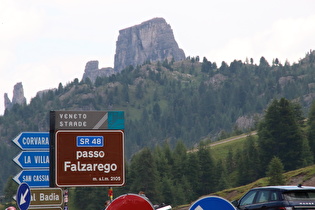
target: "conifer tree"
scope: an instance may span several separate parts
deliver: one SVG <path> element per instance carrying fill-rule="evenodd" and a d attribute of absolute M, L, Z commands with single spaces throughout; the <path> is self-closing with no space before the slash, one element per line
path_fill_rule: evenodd
<path fill-rule="evenodd" d="M 201 174 L 201 169 L 199 161 L 197 154 L 197 152 L 192 152 L 188 154 L 188 156 L 187 165 L 185 175 L 186 173 L 187 180 L 189 180 L 191 188 L 192 189 L 187 189 L 188 192 L 190 196 L 188 197 L 193 200 L 198 198 L 197 194 L 199 185 L 199 182 Z"/>
<path fill-rule="evenodd" d="M 270 162 L 268 166 L 268 170 L 266 174 L 267 174 L 268 178 L 269 185 L 281 185 L 285 184 L 284 175 L 283 177 L 284 169 L 283 165 L 281 161 L 278 157 L 274 156 Z"/>
<path fill-rule="evenodd" d="M 227 168 L 226 166 L 228 174 L 232 173 L 235 169 L 236 168 L 237 160 L 235 159 L 233 151 L 231 147 L 230 147 L 228 151 L 228 154 L 226 159 L 228 160 L 226 160 Z"/>
<path fill-rule="evenodd" d="M 161 190 L 162 200 L 163 202 L 169 204 L 173 204 L 174 202 L 174 198 L 176 195 L 174 193 L 174 188 L 172 182 L 172 180 L 167 177 L 165 177 L 161 180 L 161 184 L 160 188 Z"/>
<path fill-rule="evenodd" d="M 198 157 L 201 171 L 200 175 L 199 184 L 199 191 L 200 195 L 203 195 L 208 194 L 214 191 L 214 186 L 218 183 L 214 183 L 214 169 L 215 167 L 213 159 L 210 152 L 210 151 L 211 150 L 201 143 L 199 147 L 198 153 Z"/>
<path fill-rule="evenodd" d="M 185 203 L 189 203 L 190 202 L 186 200 L 187 194 L 186 196 L 187 191 L 186 186 L 187 188 L 187 180 L 186 180 L 182 178 L 178 182 L 174 184 L 174 200 L 173 204 L 177 206 L 178 205 Z"/>
<path fill-rule="evenodd" d="M 14 182 L 12 178 L 14 177 L 10 177 L 6 183 L 6 186 L 5 184 L 4 190 L 5 198 L 4 198 L 6 202 L 11 202 L 13 198 L 13 197 L 16 193 L 16 189 L 18 188 L 18 185 Z"/>
<path fill-rule="evenodd" d="M 228 173 L 227 175 L 226 165 L 222 162 L 224 161 L 221 160 L 217 161 L 216 166 L 215 177 L 217 184 L 215 187 L 215 191 L 220 191 L 229 187 L 231 187 L 229 180 Z"/>
<path fill-rule="evenodd" d="M 308 139 L 311 151 L 312 151 L 314 159 L 315 161 L 315 102 L 313 102 L 310 109 L 308 117 L 308 126 L 309 124 L 308 131 Z"/>
<path fill-rule="evenodd" d="M 271 161 L 271 157 L 278 156 L 283 162 L 285 170 L 293 170 L 302 165 L 305 160 L 303 160 L 305 152 L 302 150 L 308 148 L 303 145 L 304 138 L 302 134 L 302 130 L 299 124 L 299 119 L 297 112 L 295 112 L 294 107 L 287 99 L 281 98 L 279 101 L 275 99 L 268 108 L 265 116 L 259 127 L 258 133 L 259 139 L 259 145 L 261 157 L 262 165 L 267 165 Z"/>
<path fill-rule="evenodd" d="M 144 191 L 145 193 L 151 201 L 156 202 L 160 200 L 158 192 L 158 176 L 155 159 L 154 158 L 150 149 L 146 148 L 145 148 L 136 155 L 134 157 L 131 161 L 130 168 L 131 171 L 132 181 L 131 191 L 136 193 L 140 191 Z"/>
<path fill-rule="evenodd" d="M 159 174 L 159 178 L 162 179 L 165 177 L 170 177 L 171 175 L 171 167 L 168 163 L 168 161 L 166 157 L 165 153 L 162 149 L 162 148 L 158 146 L 155 148 L 154 155 L 156 161 L 157 171 Z"/>
<path fill-rule="evenodd" d="M 247 156 L 246 160 L 247 159 L 248 172 L 247 176 L 249 176 L 249 181 L 253 181 L 259 178 L 260 174 L 262 173 L 260 167 L 261 169 L 260 161 L 258 153 L 259 153 L 256 139 L 251 135 L 246 138 L 247 139 L 247 143 L 244 149 L 246 150 L 242 153 L 245 153 Z"/>
<path fill-rule="evenodd" d="M 187 162 L 187 150 L 184 144 L 180 139 L 177 143 L 173 153 L 174 163 L 172 168 L 173 172 L 172 173 L 174 177 L 174 180 L 181 180 L 182 176 L 185 174 L 185 170 Z"/>

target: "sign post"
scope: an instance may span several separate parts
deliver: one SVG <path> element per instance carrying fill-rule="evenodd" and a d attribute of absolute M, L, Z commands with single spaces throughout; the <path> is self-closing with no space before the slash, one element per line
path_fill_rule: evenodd
<path fill-rule="evenodd" d="M 50 152 L 50 186 L 68 187 L 91 186 L 122 186 L 125 182 L 124 155 L 124 113 L 120 111 L 50 111 L 50 137 L 51 141 Z"/>
<path fill-rule="evenodd" d="M 20 186 L 17 192 L 17 203 L 20 209 L 20 210 L 33 209 L 42 210 L 40 209 L 60 210 L 63 202 L 63 196 L 62 189 L 58 188 L 43 188 L 45 187 L 49 187 L 50 181 L 49 173 L 50 161 L 50 152 L 49 154 L 50 143 L 49 132 L 23 132 L 13 139 L 13 142 L 23 150 L 12 160 L 23 169 L 23 170 L 13 178 Z"/>

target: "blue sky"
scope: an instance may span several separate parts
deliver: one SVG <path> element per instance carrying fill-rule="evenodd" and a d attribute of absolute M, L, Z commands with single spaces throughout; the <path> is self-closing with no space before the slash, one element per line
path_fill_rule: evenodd
<path fill-rule="evenodd" d="M 155 17 L 163 17 L 172 28 L 177 42 L 185 52 L 186 56 L 205 56 L 208 60 L 217 62 L 218 67 L 223 60 L 229 63 L 235 59 L 245 61 L 246 58 L 253 58 L 256 64 L 262 55 L 270 62 L 276 57 L 283 63 L 287 60 L 293 63 L 304 57 L 306 52 L 315 48 L 315 1 L 311 0 L 212 0 L 197 0 L 193 1 L 179 0 L 168 1 L 164 0 L 155 1 L 151 0 L 91 0 L 87 1 L 79 0 L 56 0 L 52 1 L 32 0 L 0 0 L 0 73 L 0 114 L 3 114 L 4 104 L 3 96 L 5 92 L 12 98 L 14 85 L 19 82 L 23 82 L 24 92 L 28 102 L 41 90 L 58 87 L 59 82 L 65 85 L 77 78 L 81 80 L 86 63 L 91 60 L 99 60 L 101 67 L 113 67 L 114 63 L 115 46 L 120 30 L 140 23 Z"/>

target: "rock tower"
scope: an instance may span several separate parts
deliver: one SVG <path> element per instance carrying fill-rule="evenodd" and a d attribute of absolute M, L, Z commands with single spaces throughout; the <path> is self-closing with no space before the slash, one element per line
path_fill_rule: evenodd
<path fill-rule="evenodd" d="M 4 101 L 5 109 L 11 109 L 14 104 L 18 104 L 22 105 L 26 104 L 26 99 L 24 95 L 24 91 L 23 87 L 22 82 L 20 82 L 15 85 L 14 86 L 12 102 L 10 100 L 7 93 L 4 94 Z"/>
<path fill-rule="evenodd" d="M 185 54 L 183 50 L 179 48 L 178 44 L 175 40 L 173 32 L 170 25 L 162 18 L 156 18 L 149 20 L 142 23 L 119 31 L 119 35 L 116 44 L 116 50 L 114 62 L 114 69 L 119 72 L 130 65 L 134 66 L 143 64 L 148 61 L 152 62 L 157 61 L 163 61 L 166 59 L 170 60 L 174 59 L 176 61 L 185 59 Z"/>

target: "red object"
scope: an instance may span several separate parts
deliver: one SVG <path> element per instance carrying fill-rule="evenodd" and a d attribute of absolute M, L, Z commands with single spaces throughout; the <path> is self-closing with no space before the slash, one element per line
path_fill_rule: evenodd
<path fill-rule="evenodd" d="M 145 197 L 135 194 L 127 194 L 120 196 L 112 201 L 106 209 L 107 210 L 154 210 L 154 208 L 150 201 Z"/>
<path fill-rule="evenodd" d="M 111 187 L 108 191 L 108 195 L 109 197 L 113 196 L 113 191 Z"/>

